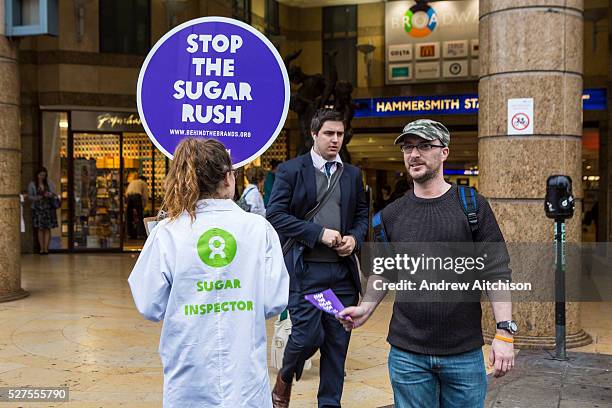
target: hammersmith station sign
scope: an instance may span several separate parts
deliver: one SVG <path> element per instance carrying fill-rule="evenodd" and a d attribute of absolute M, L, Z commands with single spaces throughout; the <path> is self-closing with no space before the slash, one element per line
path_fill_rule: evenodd
<path fill-rule="evenodd" d="M 353 101 L 358 105 L 354 117 L 370 117 L 403 116 L 443 114 L 478 114 L 478 94 L 463 94 L 461 95 L 423 96 L 389 97 L 383 98 L 359 98 Z M 94 112 L 72 111 L 72 131 L 120 131 L 142 132 L 141 120 L 136 113 L 114 112 Z M 599 111 L 607 109 L 606 88 L 592 88 L 583 90 L 583 111 Z"/>
<path fill-rule="evenodd" d="M 470 114 L 477 114 L 478 110 L 478 94 L 463 94 L 461 95 L 424 96 L 389 97 L 381 98 L 359 98 L 354 101 L 358 106 L 355 112 L 355 117 L 375 117 L 398 116 L 427 115 Z M 604 110 L 607 108 L 605 88 L 598 88 L 594 89 L 585 89 L 582 96 L 583 102 L 583 110 L 587 111 L 594 110 Z"/>

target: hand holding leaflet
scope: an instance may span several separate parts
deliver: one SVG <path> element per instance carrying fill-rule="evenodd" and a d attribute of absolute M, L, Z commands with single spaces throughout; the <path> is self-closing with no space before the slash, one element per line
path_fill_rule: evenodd
<path fill-rule="evenodd" d="M 305 299 L 312 303 L 316 307 L 324 312 L 337 316 L 339 312 L 345 309 L 344 305 L 342 303 L 331 289 L 324 290 L 326 291 L 313 294 L 305 295 Z"/>

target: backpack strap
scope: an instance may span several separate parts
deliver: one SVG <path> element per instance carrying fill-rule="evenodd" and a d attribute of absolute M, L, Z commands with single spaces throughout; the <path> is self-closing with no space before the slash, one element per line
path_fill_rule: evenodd
<path fill-rule="evenodd" d="M 248 188 L 244 190 L 242 195 L 241 198 L 246 198 L 247 195 L 256 188 L 258 187 L 253 185 L 251 186 L 254 188 Z"/>
<path fill-rule="evenodd" d="M 376 241 L 381 242 L 388 242 L 387 235 L 384 226 L 382 218 L 382 210 L 373 215 L 372 220 L 372 225 Z"/>
<path fill-rule="evenodd" d="M 475 191 L 474 188 L 466 186 L 457 186 L 458 188 L 459 195 L 461 206 L 463 210 L 467 217 L 470 228 L 473 236 L 478 229 L 478 224 L 477 211 L 478 209 Z"/>
<path fill-rule="evenodd" d="M 375 242 L 383 243 L 382 247 L 379 250 L 387 257 L 394 257 L 394 250 L 393 246 L 390 242 L 387 234 L 385 229 L 381 210 L 372 216 L 372 227 L 374 232 Z"/>

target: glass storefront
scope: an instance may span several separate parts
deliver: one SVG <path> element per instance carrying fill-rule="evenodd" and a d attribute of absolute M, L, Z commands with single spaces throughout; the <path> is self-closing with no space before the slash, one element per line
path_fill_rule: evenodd
<path fill-rule="evenodd" d="M 74 205 L 73 230 L 73 249 L 96 249 L 100 248 L 111 249 L 121 249 L 121 203 L 120 175 L 121 171 L 120 160 L 120 135 L 114 134 L 100 134 L 74 133 L 73 138 L 73 195 Z"/>
<path fill-rule="evenodd" d="M 582 183 L 583 189 L 582 238 L 583 242 L 596 242 L 598 237 L 597 229 L 599 222 L 599 203 L 601 185 L 600 184 L 600 163 L 599 159 L 601 142 L 599 128 L 586 128 L 583 130 L 582 145 L 582 170 L 583 178 Z"/>
<path fill-rule="evenodd" d="M 143 198 L 143 209 L 142 214 L 137 211 L 133 211 L 128 201 L 129 197 L 124 193 L 124 199 L 126 200 L 124 221 L 125 231 L 124 250 L 136 250 L 142 247 L 145 237 L 144 227 L 140 222 L 141 216 L 151 216 L 157 213 L 161 207 L 163 199 L 163 182 L 165 177 L 167 165 L 166 158 L 150 141 L 146 133 L 123 133 L 123 152 L 122 156 L 124 161 L 123 178 L 124 191 L 126 192 L 130 183 L 140 180 L 144 181 L 146 185 L 146 192 Z"/>
<path fill-rule="evenodd" d="M 68 114 L 65 112 L 46 112 L 42 117 L 43 134 L 44 140 L 42 153 L 43 161 L 43 166 L 48 170 L 48 179 L 55 190 L 55 192 L 61 196 L 61 206 L 57 211 L 57 217 L 59 228 L 51 230 L 50 250 L 60 250 L 69 248 L 68 231 L 69 231 L 68 218 L 69 205 L 68 200 L 68 171 L 67 167 L 68 133 Z"/>
<path fill-rule="evenodd" d="M 62 204 L 58 212 L 59 229 L 53 230 L 50 249 L 75 251 L 88 250 L 98 251 L 139 250 L 144 243 L 145 235 L 141 218 L 158 212 L 163 200 L 163 185 L 168 163 L 166 157 L 156 149 L 142 129 L 136 114 L 92 112 L 52 112 L 46 111 L 42 113 L 43 131 L 43 164 L 48 168 L 50 180 L 62 196 Z M 144 193 L 137 198 L 143 205 L 134 206 L 134 197 L 128 197 L 128 186 L 135 181 L 146 185 L 138 190 Z"/>

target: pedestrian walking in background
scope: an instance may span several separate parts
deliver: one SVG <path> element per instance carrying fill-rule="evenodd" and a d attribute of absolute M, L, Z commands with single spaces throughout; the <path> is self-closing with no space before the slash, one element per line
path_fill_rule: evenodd
<path fill-rule="evenodd" d="M 243 192 L 242 197 L 247 207 L 249 212 L 260 215 L 264 217 L 266 216 L 266 210 L 261 192 L 263 188 L 265 177 L 265 172 L 262 167 L 254 166 L 246 170 L 246 176 L 248 183 Z"/>
<path fill-rule="evenodd" d="M 274 408 L 285 408 L 289 406 L 293 378 L 300 379 L 305 363 L 317 350 L 321 351 L 319 390 L 317 398 L 319 407 L 340 407 L 343 388 L 345 363 L 350 337 L 334 317 L 314 308 L 303 296 L 332 288 L 344 305 L 356 305 L 361 286 L 357 262 L 353 255 L 365 238 L 368 228 L 368 208 L 360 169 L 342 161 L 339 154 L 344 138 L 343 114 L 333 110 L 323 109 L 316 112 L 311 123 L 311 135 L 315 144 L 308 153 L 279 165 L 266 216 L 282 238 L 286 249 L 285 262 L 291 276 L 289 303 L 288 307 L 292 328 L 284 353 L 283 366 L 279 371 L 273 391 Z"/>
<path fill-rule="evenodd" d="M 35 180 L 30 182 L 28 186 L 28 195 L 31 202 L 32 218 L 32 225 L 37 231 L 37 237 L 39 245 L 39 252 L 42 256 L 48 254 L 51 232 L 50 230 L 58 227 L 56 210 L 60 207 L 60 198 L 57 194 L 53 185 L 48 179 L 48 173 L 46 168 L 42 167 L 38 172 Z"/>
<path fill-rule="evenodd" d="M 143 226 L 144 210 L 147 205 L 149 195 L 147 181 L 146 177 L 142 176 L 138 177 L 135 176 L 129 183 L 125 193 L 127 204 L 127 227 L 128 237 L 131 239 L 136 239 L 144 236 L 144 224 Z"/>
<path fill-rule="evenodd" d="M 281 161 L 274 159 L 271 162 L 271 170 L 267 172 L 266 178 L 264 183 L 263 194 L 264 204 L 267 209 L 275 178 L 275 176 L 278 166 L 281 162 Z"/>

